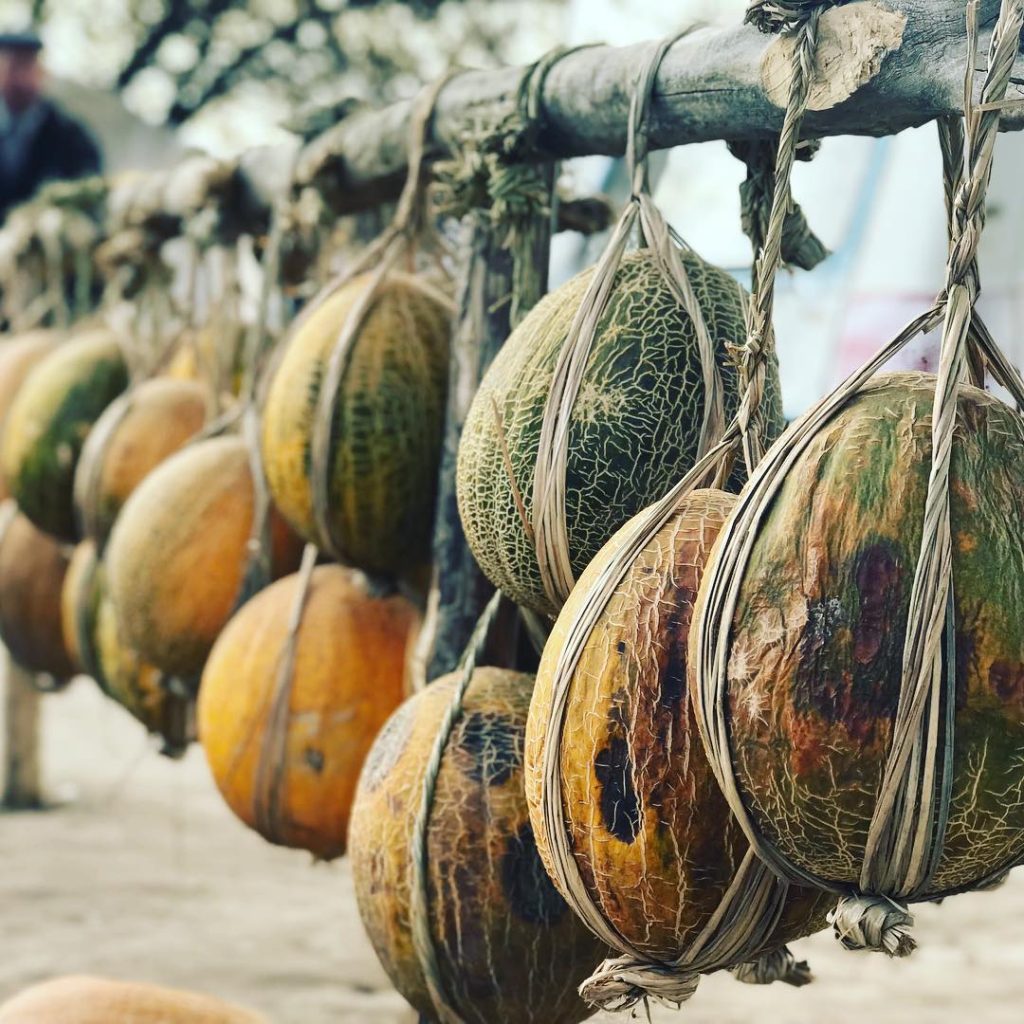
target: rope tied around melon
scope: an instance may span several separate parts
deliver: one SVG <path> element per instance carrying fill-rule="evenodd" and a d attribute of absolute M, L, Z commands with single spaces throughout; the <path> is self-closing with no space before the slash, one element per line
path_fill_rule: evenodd
<path fill-rule="evenodd" d="M 470 637 L 459 668 L 459 677 L 438 729 L 424 772 L 422 793 L 412 828 L 410 867 L 410 923 L 413 945 L 439 1024 L 462 1024 L 462 1018 L 454 1008 L 445 988 L 437 952 L 430 929 L 428 872 L 429 868 L 428 835 L 435 791 L 444 755 L 456 725 L 462 716 L 463 703 L 474 673 L 500 609 L 503 595 L 498 589 L 486 605 Z"/>
<path fill-rule="evenodd" d="M 736 354 L 740 372 L 741 401 L 735 417 L 724 430 L 718 424 L 713 438 L 705 438 L 697 464 L 660 500 L 639 514 L 624 529 L 619 549 L 594 582 L 585 603 L 571 626 L 554 671 L 551 716 L 547 724 L 542 766 L 542 820 L 554 874 L 571 907 L 600 939 L 623 955 L 605 962 L 579 989 L 585 1001 L 607 1010 L 622 1010 L 650 1000 L 677 1007 L 694 995 L 701 974 L 724 968 L 732 969 L 739 980 L 754 983 L 781 981 L 798 986 L 810 981 L 810 970 L 784 947 L 771 944 L 785 905 L 790 885 L 758 857 L 753 847 L 748 849 L 724 896 L 698 936 L 673 962 L 659 962 L 642 952 L 611 924 L 591 897 L 574 855 L 564 816 L 561 780 L 562 734 L 572 677 L 590 634 L 621 581 L 644 548 L 678 510 L 681 500 L 708 479 L 725 480 L 732 460 L 741 453 L 752 472 L 761 456 L 759 413 L 764 391 L 765 367 L 775 347 L 771 326 L 772 294 L 791 197 L 789 183 L 813 66 L 819 10 L 800 27 L 794 52 L 791 91 L 780 138 L 772 204 L 764 242 L 754 270 L 755 295 L 748 310 L 748 337 Z M 641 74 L 642 93 L 649 94 L 656 66 L 672 41 L 660 44 Z M 634 176 L 634 210 L 644 205 Z M 639 101 L 635 96 L 631 115 L 639 114 Z M 709 423 L 710 402 L 705 411 L 705 428 Z M 610 288 L 611 274 L 602 284 Z"/>
<path fill-rule="evenodd" d="M 390 274 L 402 260 L 412 266 L 417 241 L 427 227 L 424 174 L 430 128 L 438 98 L 456 71 L 450 71 L 421 91 L 414 105 L 409 128 L 408 174 L 391 224 L 353 264 L 327 284 L 291 324 L 289 338 L 301 329 L 311 315 L 340 289 L 358 276 L 367 273 L 371 275 L 367 286 L 349 310 L 335 340 L 319 390 L 310 446 L 310 476 L 312 509 L 320 546 L 340 562 L 349 561 L 333 524 L 330 491 L 332 434 L 341 382 L 349 362 L 356 339 L 371 313 Z M 445 294 L 417 277 L 410 277 L 409 283 L 454 312 L 454 305 Z M 288 342 L 286 338 L 279 351 L 284 352 Z"/>
<path fill-rule="evenodd" d="M 714 345 L 694 289 L 677 250 L 686 243 L 673 232 L 652 200 L 648 178 L 648 117 L 656 76 L 665 54 L 676 41 L 694 29 L 652 44 L 638 72 L 629 108 L 626 159 L 632 191 L 590 281 L 558 355 L 542 419 L 532 492 L 533 521 L 526 533 L 532 537 L 542 584 L 549 599 L 557 608 L 563 604 L 575 584 L 566 519 L 566 479 L 570 428 L 575 407 L 600 320 L 608 304 L 619 266 L 634 230 L 638 232 L 641 245 L 649 249 L 676 300 L 693 322 L 701 362 L 704 405 L 697 457 L 702 458 L 721 438 L 725 418 L 722 380 L 715 359 Z"/>
<path fill-rule="evenodd" d="M 1004 0 L 992 38 L 990 61 L 979 105 L 974 103 L 971 81 L 977 38 L 977 1 L 968 4 L 969 57 L 965 96 L 965 132 L 946 120 L 940 122 L 950 220 L 950 242 L 945 286 L 932 308 L 923 313 L 832 393 L 804 414 L 763 458 L 719 539 L 718 556 L 709 567 L 702 588 L 706 600 L 695 622 L 699 684 L 695 709 L 709 759 L 732 811 L 758 856 L 779 878 L 838 892 L 842 898 L 830 918 L 839 939 L 847 948 L 880 950 L 894 956 L 908 955 L 916 944 L 906 931 L 913 922 L 905 903 L 925 896 L 942 856 L 951 800 L 956 673 L 949 488 L 958 393 L 961 380 L 987 367 L 1020 405 L 1024 396 L 1024 382 L 997 346 L 974 307 L 978 293 L 977 252 L 985 218 L 985 201 L 1000 118 L 1024 20 L 1024 0 Z M 812 440 L 882 367 L 912 339 L 941 325 L 943 329 L 931 428 L 932 453 L 919 558 L 915 569 L 902 660 L 900 692 L 889 751 L 869 828 L 858 885 L 848 886 L 815 875 L 780 852 L 759 830 L 745 804 L 735 774 L 727 714 L 729 633 L 744 575 L 761 523 L 794 462 Z"/>

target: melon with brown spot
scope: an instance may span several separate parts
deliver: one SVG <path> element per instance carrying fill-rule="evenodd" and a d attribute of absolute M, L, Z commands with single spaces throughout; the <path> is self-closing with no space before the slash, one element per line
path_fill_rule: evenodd
<path fill-rule="evenodd" d="M 279 674 L 288 641 L 288 627 L 301 586 L 298 573 L 278 581 L 249 601 L 229 622 L 214 647 L 202 676 L 198 708 L 199 733 L 214 779 L 229 806 L 239 818 L 273 842 L 309 850 L 322 860 L 343 854 L 349 815 L 360 767 L 378 729 L 404 697 L 406 652 L 420 618 L 411 602 L 388 585 L 376 583 L 361 572 L 335 565 L 314 568 L 296 636 L 292 672 L 279 692 Z"/>
<path fill-rule="evenodd" d="M 60 339 L 60 332 L 50 329 L 39 329 L 18 334 L 0 343 L 0 437 L 10 408 L 18 391 L 31 369 L 42 359 L 53 351 Z M 10 492 L 2 473 L 0 471 L 0 501 L 10 496 Z"/>
<path fill-rule="evenodd" d="M 202 428 L 206 417 L 206 399 L 204 390 L 198 383 L 164 378 L 157 378 L 144 382 L 113 402 L 98 419 L 86 440 L 75 472 L 74 491 L 76 509 L 83 533 L 93 539 L 102 547 L 124 502 L 141 480 L 162 461 L 179 449 Z"/>
<path fill-rule="evenodd" d="M 269 385 L 262 413 L 262 454 L 269 487 L 281 511 L 298 532 L 322 548 L 339 552 L 346 560 L 368 571 L 405 574 L 428 556 L 444 419 L 451 314 L 447 299 L 418 278 L 396 272 L 386 278 L 350 348 L 335 401 L 328 456 L 329 536 L 322 536 L 315 520 L 311 479 L 313 430 L 326 369 L 345 321 L 369 288 L 372 274 L 359 275 L 344 285 L 306 318 L 293 333 Z"/>
<path fill-rule="evenodd" d="M 63 540 L 72 541 L 78 539 L 72 500 L 75 469 L 87 434 L 102 412 L 128 386 L 128 370 L 115 334 L 104 328 L 94 328 L 76 335 L 39 361 L 31 370 L 16 395 L 4 425 L 0 462 L 8 487 L 26 516 L 42 529 Z"/>
<path fill-rule="evenodd" d="M 59 681 L 67 680 L 75 672 L 75 664 L 64 643 L 61 609 L 61 595 L 69 561 L 67 553 L 53 537 L 37 529 L 18 509 L 14 502 L 9 499 L 0 506 L 0 638 L 16 662 L 29 671 L 49 674 Z"/>
<path fill-rule="evenodd" d="M 523 737 L 533 680 L 529 675 L 490 668 L 477 668 L 465 696 L 463 710 L 443 754 L 427 830 L 428 925 L 448 1002 L 466 1024 L 572 1024 L 591 1015 L 575 989 L 607 952 L 567 907 L 549 880 L 538 854 L 523 792 Z M 350 829 L 350 854 L 360 914 L 380 960 L 398 990 L 427 1020 L 437 1018 L 413 944 L 410 924 L 412 827 L 422 800 L 427 761 L 457 681 L 454 673 L 428 686 L 405 703 L 382 730 L 363 768 Z"/>
<path fill-rule="evenodd" d="M 164 461 L 133 491 L 118 516 L 105 553 L 110 598 L 114 604 L 123 641 L 149 663 L 172 675 L 186 677 L 197 676 L 218 635 L 230 617 L 240 594 L 249 560 L 255 498 L 249 451 L 244 441 L 233 436 L 193 443 Z M 301 557 L 301 544 L 272 508 L 271 574 L 274 578 L 295 569 Z"/>
<path fill-rule="evenodd" d="M 647 249 L 624 256 L 596 334 L 569 424 L 565 485 L 565 511 L 571 566 L 576 578 L 618 527 L 665 492 L 695 463 L 706 400 L 695 323 L 680 305 Z M 514 331 L 489 368 L 472 403 L 462 435 L 458 459 L 458 505 L 468 542 L 487 577 L 517 602 L 545 615 L 556 615 L 559 607 L 545 592 L 532 535 L 534 479 L 544 412 L 559 355 L 594 272 L 584 271 L 542 299 Z M 715 348 L 715 358 L 723 380 L 726 416 L 731 416 L 738 405 L 737 377 L 730 346 L 745 339 L 745 290 L 726 273 L 685 250 L 681 255 Z M 777 365 L 773 357 L 766 370 L 765 442 L 772 440 L 783 428 Z M 739 489 L 744 476 L 737 468 L 728 489 Z"/>
<path fill-rule="evenodd" d="M 632 946 L 655 961 L 674 961 L 690 948 L 716 912 L 748 849 L 741 828 L 730 814 L 705 754 L 687 689 L 687 644 L 697 591 L 711 548 L 737 499 L 719 490 L 698 490 L 686 497 L 663 527 L 641 549 L 586 636 L 570 682 L 561 730 L 560 783 L 565 825 L 586 892 L 607 921 Z M 543 824 L 543 769 L 557 662 L 574 624 L 634 526 L 630 522 L 607 543 L 581 577 L 553 627 L 541 661 L 526 734 L 526 792 L 541 854 L 549 864 L 550 852 Z M 748 959 L 825 926 L 824 913 L 833 901 L 817 893 L 793 889 L 776 929 L 763 949 L 750 950 Z"/>
<path fill-rule="evenodd" d="M 727 637 L 727 712 L 738 788 L 757 828 L 791 862 L 832 884 L 856 887 L 893 731 L 912 583 L 919 554 L 931 452 L 931 414 L 936 378 L 921 374 L 896 373 L 877 377 L 828 421 L 796 457 L 756 530 Z M 922 899 L 968 889 L 1024 857 L 1024 484 L 1024 419 L 997 398 L 961 384 L 950 472 L 950 505 L 955 622 L 956 673 L 951 803 L 942 857 Z M 713 560 L 704 584 L 716 579 Z"/>

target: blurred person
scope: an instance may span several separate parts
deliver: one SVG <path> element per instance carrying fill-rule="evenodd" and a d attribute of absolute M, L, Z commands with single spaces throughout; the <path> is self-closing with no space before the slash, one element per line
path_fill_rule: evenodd
<path fill-rule="evenodd" d="M 100 150 L 91 132 L 44 95 L 45 73 L 40 59 L 41 41 L 34 32 L 0 32 L 0 222 L 12 207 L 31 198 L 43 183 L 50 181 L 83 177 L 100 172 L 102 161 Z"/>

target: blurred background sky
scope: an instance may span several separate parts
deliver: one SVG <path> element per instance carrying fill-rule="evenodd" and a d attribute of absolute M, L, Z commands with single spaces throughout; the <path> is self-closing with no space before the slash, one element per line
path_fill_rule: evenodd
<path fill-rule="evenodd" d="M 731 25 L 741 20 L 747 0 L 417 0 L 412 2 L 352 0 L 2 0 L 0 29 L 35 21 L 41 31 L 54 94 L 102 135 L 109 167 L 163 166 L 190 146 L 228 157 L 254 145 L 287 141 L 290 127 L 330 123 L 333 108 L 352 97 L 378 105 L 408 95 L 452 63 L 478 67 L 527 62 L 559 43 L 609 42 L 623 44 L 673 33 L 695 20 Z M 787 414 L 795 415 L 876 349 L 927 303 L 941 285 L 946 246 L 939 155 L 934 129 L 928 126 L 890 139 L 828 138 L 814 162 L 796 167 L 794 192 L 833 255 L 813 272 L 782 275 L 777 316 Z M 748 277 L 749 246 L 739 227 L 738 187 L 743 171 L 720 142 L 679 148 L 656 162 L 656 197 L 675 228 L 706 258 Z M 1004 135 L 990 200 L 990 224 L 983 248 L 984 306 L 996 334 L 1019 365 L 1024 354 L 1024 198 L 1015 169 L 1024 155 L 1024 139 Z M 553 284 L 594 257 L 601 240 L 560 237 L 553 254 Z M 595 158 L 571 162 L 564 170 L 576 191 L 600 191 L 610 188 L 612 161 Z M 935 339 L 911 347 L 901 365 L 929 367 Z"/>

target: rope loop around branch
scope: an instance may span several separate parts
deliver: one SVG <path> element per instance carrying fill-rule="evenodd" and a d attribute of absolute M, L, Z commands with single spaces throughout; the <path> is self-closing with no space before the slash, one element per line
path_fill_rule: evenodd
<path fill-rule="evenodd" d="M 804 24 L 812 15 L 821 13 L 826 9 L 846 3 L 850 0 L 750 0 L 745 18 L 745 22 L 753 25 L 766 34 L 792 30 Z"/>

